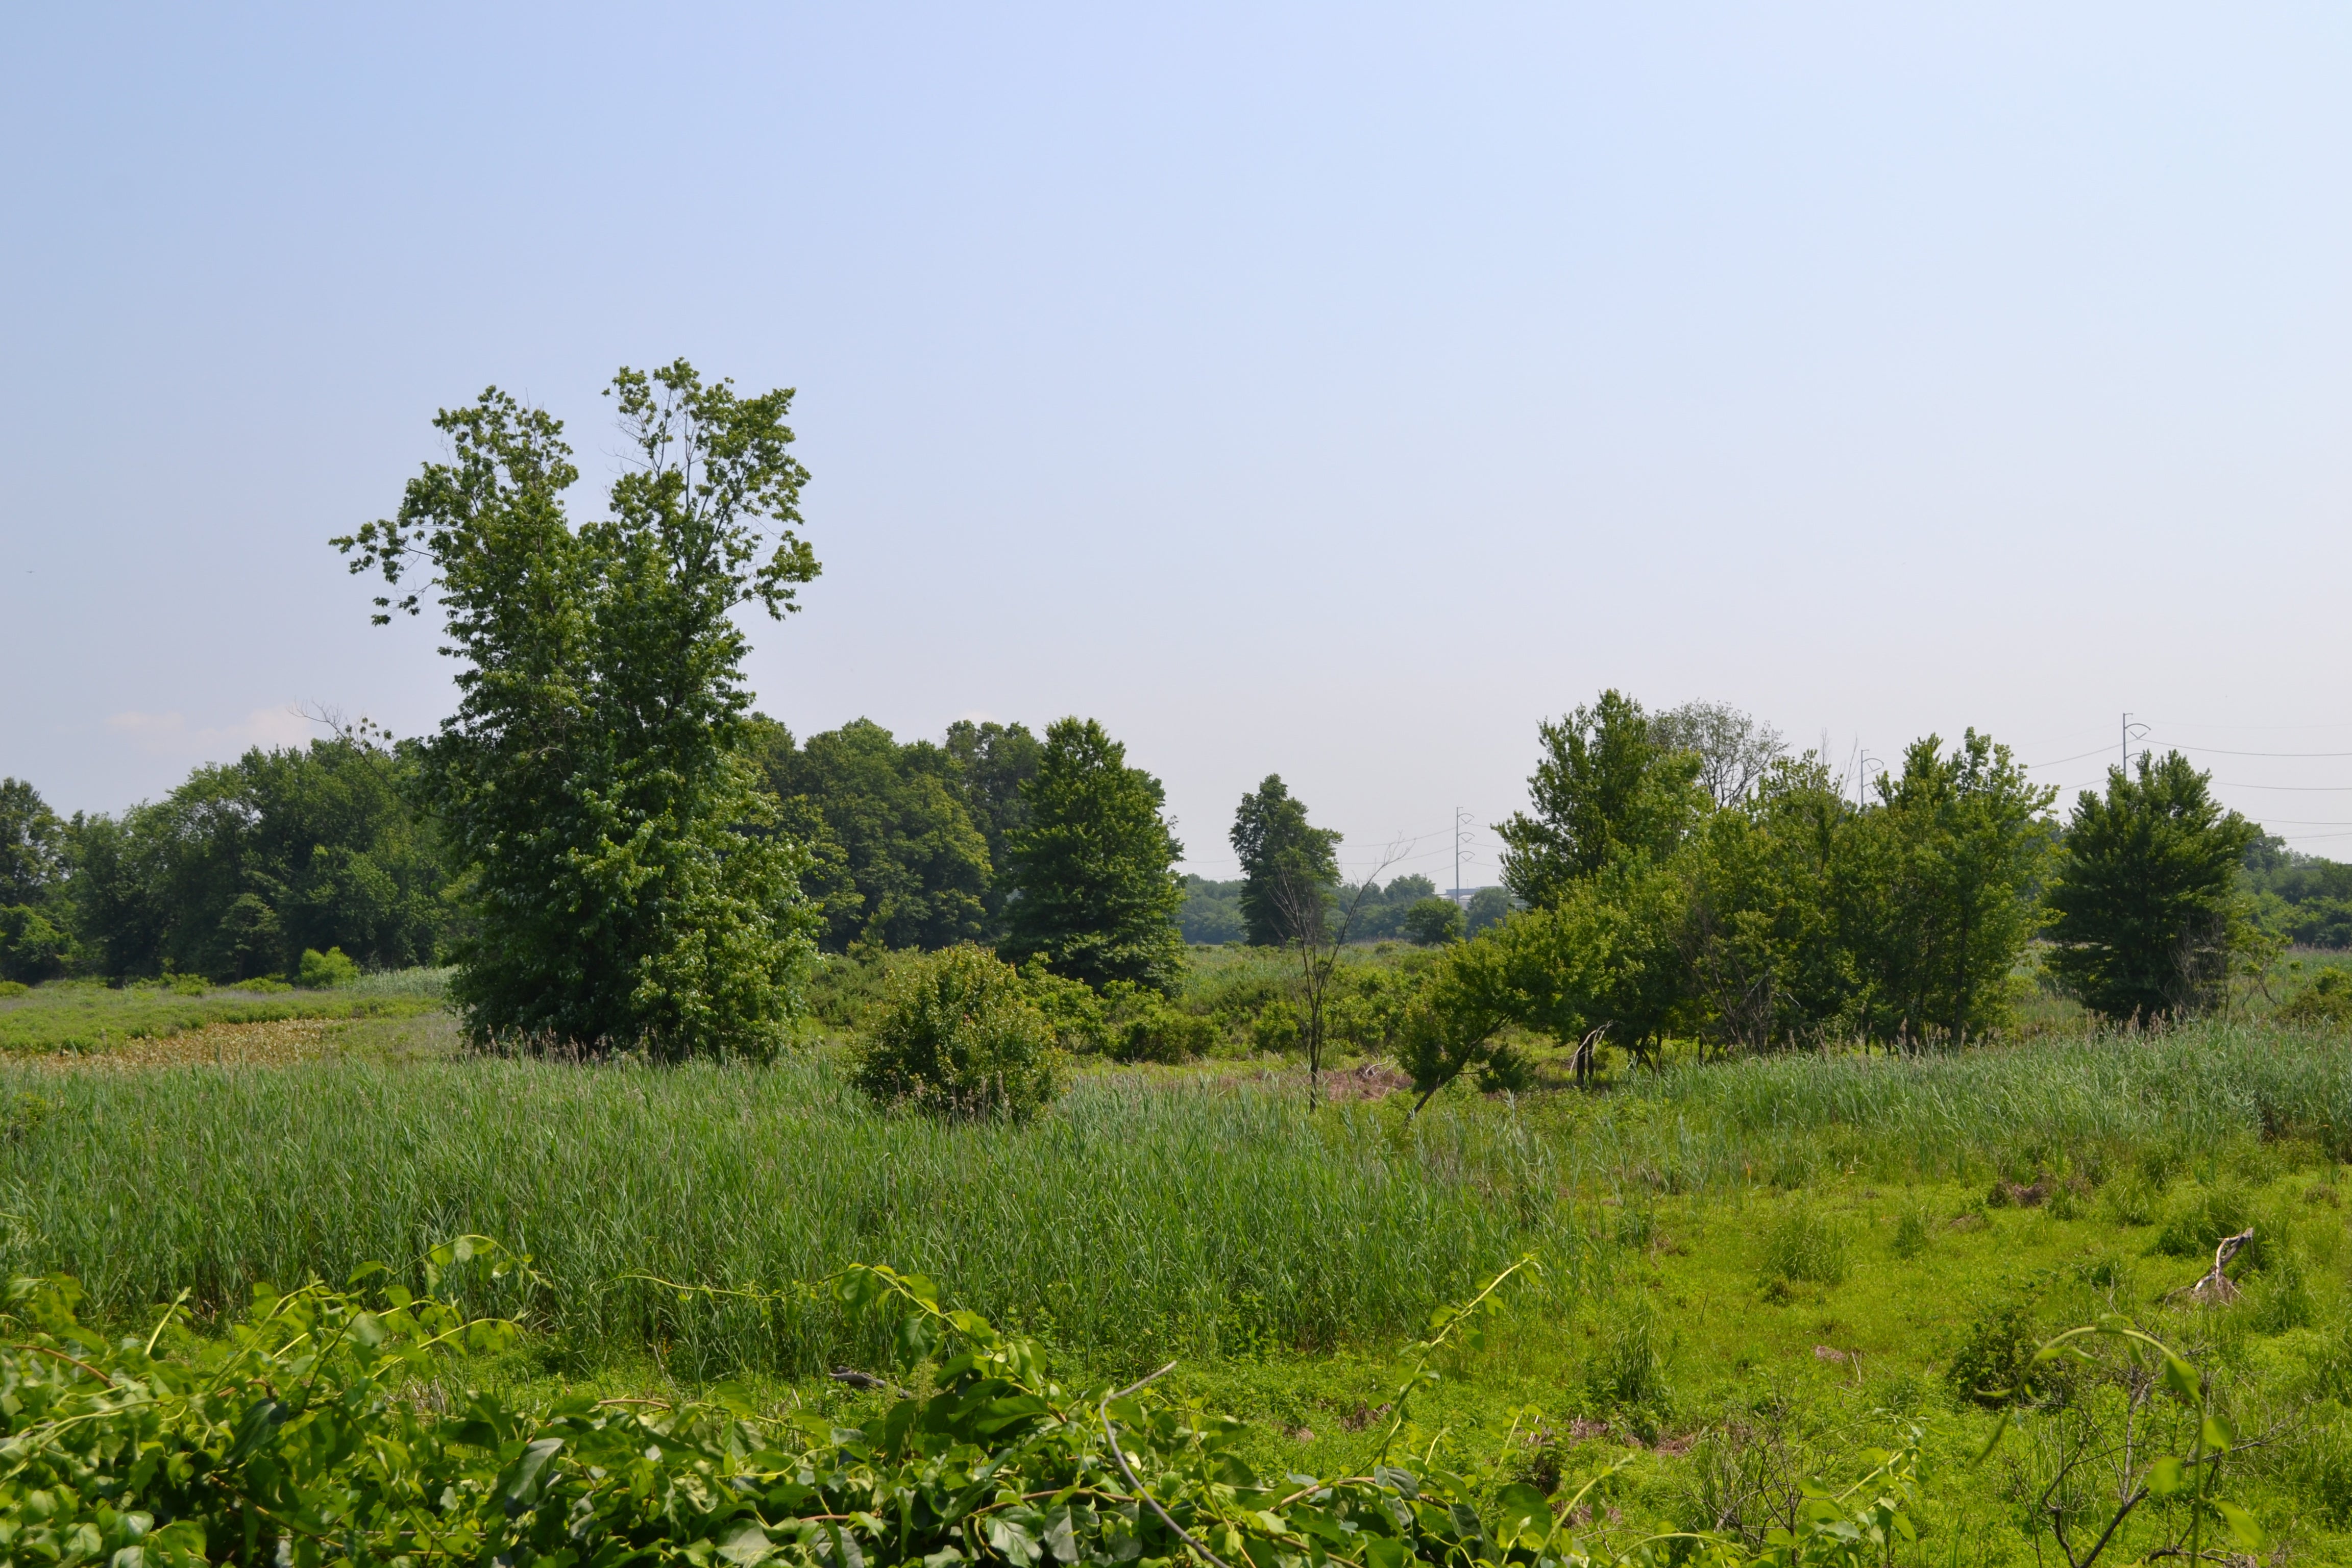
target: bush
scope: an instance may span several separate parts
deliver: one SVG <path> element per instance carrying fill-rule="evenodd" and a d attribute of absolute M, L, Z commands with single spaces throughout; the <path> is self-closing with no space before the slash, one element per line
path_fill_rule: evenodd
<path fill-rule="evenodd" d="M 2305 1025 L 2341 1028 L 2352 1024 L 2352 973 L 2336 967 L 2322 970 L 2311 983 L 2278 1010 L 2278 1018 Z"/>
<path fill-rule="evenodd" d="M 11 980 L 0 980 L 0 1000 L 4 1000 L 25 995 L 30 993 L 31 987 L 21 982 Z"/>
<path fill-rule="evenodd" d="M 1769 1279 L 1833 1286 L 1843 1282 L 1848 1273 L 1846 1237 L 1832 1220 L 1809 1207 L 1796 1207 L 1780 1216 L 1766 1233 L 1764 1268 Z"/>
<path fill-rule="evenodd" d="M 359 977 L 359 966 L 336 945 L 323 953 L 314 949 L 306 949 L 300 958 L 297 983 L 301 988 L 313 989 L 331 988 L 352 983 Z"/>
<path fill-rule="evenodd" d="M 1947 1368 L 1947 1381 L 1958 1398 L 1995 1410 L 2025 1401 L 2032 1395 L 2032 1362 L 2041 1343 L 2029 1303 L 2021 1300 L 1990 1307 L 1972 1325 L 1967 1338 Z"/>
<path fill-rule="evenodd" d="M 1030 990 L 1016 969 L 968 943 L 908 962 L 895 978 L 887 1001 L 864 1040 L 854 1074 L 855 1086 L 877 1102 L 953 1118 L 994 1117 L 1023 1121 L 1051 1101 L 1058 1090 L 1059 1058 L 1053 1024 L 1031 999 Z"/>

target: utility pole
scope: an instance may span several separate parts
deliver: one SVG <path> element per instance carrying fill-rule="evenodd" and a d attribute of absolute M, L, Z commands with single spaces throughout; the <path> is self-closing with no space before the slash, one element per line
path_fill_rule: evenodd
<path fill-rule="evenodd" d="M 2122 714 L 2121 739 L 2119 746 L 2119 762 L 2126 773 L 2129 771 L 2129 745 L 2134 739 L 2145 739 L 2151 728 L 2146 724 L 2134 724 L 2130 712 L 2126 711 Z"/>
<path fill-rule="evenodd" d="M 1472 818 L 1466 809 L 1457 806 L 1454 828 L 1454 860 L 1453 899 L 1458 908 L 1463 905 L 1463 889 L 1461 884 L 1461 867 L 1465 832 Z"/>

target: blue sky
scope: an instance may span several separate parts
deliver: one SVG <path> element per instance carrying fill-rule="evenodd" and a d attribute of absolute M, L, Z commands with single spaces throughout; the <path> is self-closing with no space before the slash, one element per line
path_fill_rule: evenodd
<path fill-rule="evenodd" d="M 2126 708 L 2214 769 L 2226 797 L 2314 850 L 2352 855 L 2352 737 L 2342 678 L 2352 513 L 2352 15 L 2336 6 L 1957 6 L 355 8 L 17 7 L 0 49 L 1 174 L 0 772 L 31 778 L 61 808 L 117 809 L 248 744 L 300 738 L 302 700 L 423 732 L 450 706 L 430 622 L 377 630 L 325 538 L 386 511 L 435 445 L 430 415 L 497 382 L 568 419 L 593 510 L 619 449 L 597 392 L 615 366 L 685 356 L 748 387 L 793 384 L 821 578 L 791 624 L 754 628 L 760 704 L 803 734 L 864 714 L 912 736 L 964 717 L 1097 716 L 1164 780 L 1196 868 L 1220 871 L 1234 801 L 1278 770 L 1356 855 L 1519 805 L 1538 721 L 1615 684 L 1654 704 L 1723 698 L 1847 763 L 1975 724 L 2069 787 L 2093 782 Z M 1411 865 L 1448 879 L 1451 847 L 1424 837 Z"/>

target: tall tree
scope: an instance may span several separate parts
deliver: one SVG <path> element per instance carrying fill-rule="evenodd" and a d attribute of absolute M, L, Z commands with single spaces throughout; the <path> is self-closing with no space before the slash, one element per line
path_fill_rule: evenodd
<path fill-rule="evenodd" d="M 68 943 L 66 928 L 70 919 L 62 906 L 68 867 L 68 830 L 30 783 L 12 778 L 0 779 L 0 979 L 28 983 L 54 977 L 64 970 Z"/>
<path fill-rule="evenodd" d="M 880 949 L 939 949 L 980 938 L 992 869 L 986 844 L 963 805 L 957 762 L 943 749 L 920 742 L 902 746 L 882 726 L 862 719 L 795 745 L 788 731 L 770 721 L 759 725 L 758 758 L 779 801 L 782 827 L 813 852 L 802 886 L 823 912 L 822 945 L 839 952 L 856 943 Z"/>
<path fill-rule="evenodd" d="M 1931 734 L 1907 747 L 1901 776 L 1881 775 L 1877 805 L 1855 822 L 1863 841 L 1858 858 L 1867 868 L 1862 905 L 1847 921 L 1868 986 L 1874 1035 L 1915 1040 L 1941 1037 L 1958 1041 L 1996 1026 L 2007 1014 L 2004 984 L 2036 928 L 2039 884 L 2052 834 L 2044 816 L 2056 791 L 2032 785 L 2008 750 L 1970 729 L 1950 753 L 1941 753 L 1939 738 Z"/>
<path fill-rule="evenodd" d="M 1543 754 L 1528 782 L 1532 813 L 1517 813 L 1496 828 L 1504 843 L 1503 878 L 1510 892 L 1532 906 L 1555 905 L 1572 888 L 1615 863 L 1633 858 L 1662 860 L 1681 845 L 1707 802 L 1696 783 L 1703 763 L 1697 752 L 1666 749 L 1638 702 L 1611 689 L 1594 704 L 1539 726 Z"/>
<path fill-rule="evenodd" d="M 2228 978 L 2234 876 L 2260 828 L 2210 798 L 2210 778 L 2175 751 L 2158 761 L 2145 752 L 2137 760 L 2136 778 L 2118 765 L 2108 769 L 2105 796 L 2083 790 L 2071 815 L 2047 902 L 2054 914 L 2048 933 L 2055 947 L 2049 966 L 2091 1009 L 2112 1018 L 2151 1017 L 2198 1011 L 2221 1000 Z"/>
<path fill-rule="evenodd" d="M 0 777 L 0 905 L 32 905 L 45 900 L 65 876 L 66 827 L 28 781 Z"/>
<path fill-rule="evenodd" d="M 1027 823 L 1022 787 L 1037 774 L 1042 745 L 1024 724 L 960 720 L 950 725 L 942 749 L 956 764 L 954 777 L 965 809 L 985 840 L 990 865 L 1000 869 L 1007 863 L 1009 838 Z M 1006 890 L 1000 877 L 992 879 L 984 898 L 987 919 L 992 928 L 1002 928 Z"/>
<path fill-rule="evenodd" d="M 447 927 L 444 867 L 431 831 L 410 805 L 418 753 L 413 742 L 395 749 L 352 731 L 299 748 L 250 750 L 235 763 L 200 767 L 162 800 L 136 805 L 118 818 L 82 818 L 74 835 L 78 864 L 75 919 L 84 954 L 100 971 L 113 976 L 153 974 L 166 968 L 224 981 L 293 973 L 304 948 L 337 949 L 373 969 L 432 963 Z"/>
<path fill-rule="evenodd" d="M 1733 705 L 1717 701 L 1692 701 L 1651 716 L 1653 738 L 1664 751 L 1695 752 L 1700 760 L 1696 781 L 1719 809 L 1746 799 L 1771 765 L 1787 753 L 1780 733 Z"/>
<path fill-rule="evenodd" d="M 790 453 L 789 389 L 743 398 L 681 360 L 650 374 L 624 368 L 610 386 L 634 461 L 610 488 L 610 518 L 573 526 L 562 499 L 578 476 L 559 422 L 495 389 L 435 420 L 455 452 L 410 480 L 398 513 L 334 542 L 397 594 L 412 572 L 428 572 L 445 615 L 449 654 L 460 659 L 458 709 L 425 752 L 426 794 L 467 874 L 474 928 L 451 989 L 476 1038 L 513 1035 L 642 1047 L 660 1057 L 772 1051 L 795 1005 L 795 979 L 812 947 L 796 881 L 804 857 L 788 838 L 763 835 L 773 811 L 751 757 L 736 607 L 751 601 L 781 620 L 818 564 L 793 528 L 806 472 Z M 377 600 L 379 623 L 420 605 L 415 589 Z"/>
<path fill-rule="evenodd" d="M 1340 834 L 1310 826 L 1304 803 L 1291 795 L 1278 774 L 1268 774 L 1255 792 L 1242 797 L 1229 837 L 1244 874 L 1240 904 L 1246 942 L 1256 946 L 1282 946 L 1298 939 L 1306 921 L 1320 927 L 1339 877 L 1335 853 Z"/>
<path fill-rule="evenodd" d="M 1182 853 L 1161 812 L 1165 791 L 1154 776 L 1126 764 L 1124 746 L 1109 738 L 1097 721 L 1071 717 L 1049 727 L 1034 776 L 1021 788 L 1027 821 L 1007 836 L 1008 931 L 1000 950 L 1014 963 L 1040 959 L 1054 972 L 1097 986 L 1117 979 L 1164 990 L 1171 988 L 1181 971 L 1184 943 L 1173 920 L 1184 896 L 1173 868 Z"/>

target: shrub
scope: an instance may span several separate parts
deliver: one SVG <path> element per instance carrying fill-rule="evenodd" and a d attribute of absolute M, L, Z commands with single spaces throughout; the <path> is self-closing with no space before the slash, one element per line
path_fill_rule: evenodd
<path fill-rule="evenodd" d="M 992 1116 L 1023 1121 L 1051 1101 L 1058 1089 L 1059 1060 L 1052 1023 L 1032 1000 L 1019 972 L 978 947 L 961 944 L 908 963 L 895 980 L 887 1002 L 863 1043 L 853 1078 L 857 1088 L 877 1102 L 955 1118 Z"/>
<path fill-rule="evenodd" d="M 4 1000 L 25 995 L 30 993 L 31 987 L 22 982 L 12 980 L 0 980 L 0 1000 Z"/>
<path fill-rule="evenodd" d="M 2352 1024 L 2352 973 L 2336 967 L 2322 970 L 2310 984 L 2280 1008 L 2277 1016 L 2283 1020 L 2312 1026 L 2341 1028 Z"/>
<path fill-rule="evenodd" d="M 359 966 L 336 945 L 323 953 L 314 949 L 305 949 L 300 959 L 296 983 L 304 989 L 331 988 L 352 983 L 359 977 Z"/>
<path fill-rule="evenodd" d="M 1764 1268 L 1768 1279 L 1832 1286 L 1843 1282 L 1849 1269 L 1846 1239 L 1835 1222 L 1810 1207 L 1790 1208 L 1766 1232 Z"/>
<path fill-rule="evenodd" d="M 2040 1342 L 2029 1302 L 2014 1300 L 1988 1308 L 1972 1324 L 1968 1336 L 1947 1368 L 1947 1380 L 1957 1398 L 1995 1410 L 2029 1399 L 2033 1392 L 2031 1376 Z"/>

